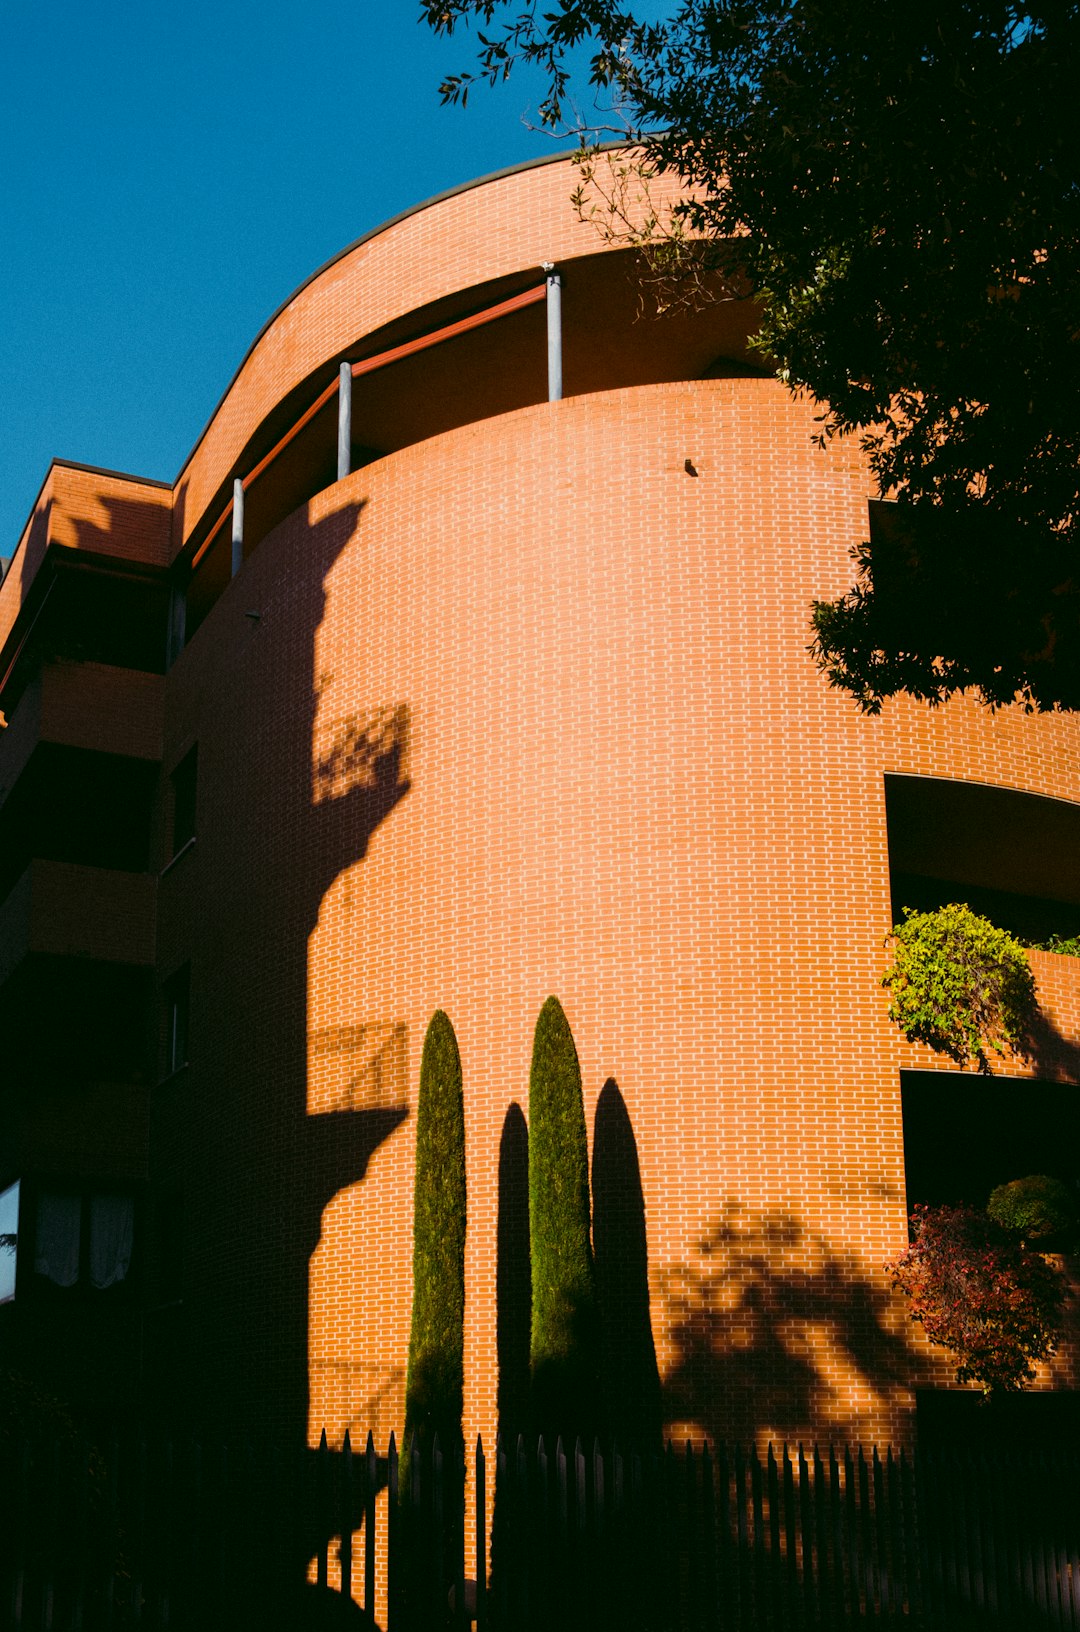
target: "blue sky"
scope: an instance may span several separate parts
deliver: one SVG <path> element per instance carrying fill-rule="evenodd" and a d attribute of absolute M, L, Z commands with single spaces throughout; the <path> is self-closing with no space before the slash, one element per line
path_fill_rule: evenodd
<path fill-rule="evenodd" d="M 0 309 L 0 555 L 11 554 L 53 455 L 171 481 L 261 324 L 305 277 L 344 245 L 403 208 L 480 174 L 551 152 L 556 145 L 521 122 L 536 89 L 523 80 L 475 98 L 466 111 L 439 106 L 438 79 L 469 61 L 469 40 L 436 41 L 417 20 L 419 0 L 216 0 L 166 8 L 113 0 L 95 5 L 8 0 L 0 80 L 0 234 L 6 297 Z"/>

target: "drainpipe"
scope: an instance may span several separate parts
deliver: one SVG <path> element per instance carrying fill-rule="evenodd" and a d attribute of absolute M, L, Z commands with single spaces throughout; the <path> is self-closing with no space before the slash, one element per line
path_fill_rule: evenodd
<path fill-rule="evenodd" d="M 339 371 L 338 406 L 337 480 L 341 481 L 350 474 L 351 459 L 352 370 L 349 362 L 342 362 Z"/>
<path fill-rule="evenodd" d="M 553 263 L 543 263 L 542 269 L 546 272 L 547 352 L 548 376 L 548 401 L 561 401 L 563 391 L 561 297 L 561 278 Z"/>
<path fill-rule="evenodd" d="M 243 562 L 244 494 L 241 478 L 235 478 L 233 487 L 231 577 L 237 576 Z"/>

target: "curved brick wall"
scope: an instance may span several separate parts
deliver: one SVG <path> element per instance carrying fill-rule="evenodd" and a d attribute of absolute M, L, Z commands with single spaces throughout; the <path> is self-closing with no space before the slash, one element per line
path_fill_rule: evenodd
<path fill-rule="evenodd" d="M 883 773 L 921 773 L 1076 799 L 1080 733 L 1073 719 L 896 704 L 872 720 L 825 686 L 806 655 L 808 603 L 850 583 L 849 548 L 866 536 L 868 480 L 855 449 L 812 446 L 813 414 L 770 380 L 735 378 L 601 392 L 468 425 L 382 459 L 319 495 L 261 542 L 168 676 L 165 769 L 199 743 L 199 843 L 161 880 L 159 973 L 192 962 L 192 1068 L 158 1092 L 156 1177 L 184 1188 L 189 1242 L 186 1367 L 198 1409 L 356 1434 L 400 1428 L 410 1305 L 413 1121 L 422 1035 L 436 1006 L 453 1018 L 465 1072 L 468 1146 L 467 1433 L 493 1434 L 498 1384 L 500 1204 L 505 1228 L 515 1207 L 499 1180 L 515 1104 L 525 1112 L 533 1023 L 548 993 L 560 996 L 578 1041 L 605 1238 L 633 1264 L 635 1158 L 644 1197 L 652 1320 L 669 1424 L 680 1433 L 902 1441 L 910 1435 L 914 1382 L 948 1380 L 948 1367 L 919 1344 L 881 1268 L 905 1238 L 900 1070 L 941 1068 L 888 1025 L 878 983 L 891 916 Z M 560 165 L 502 178 L 417 214 L 343 258 L 302 291 L 260 340 L 185 473 L 190 518 L 275 398 L 358 332 L 451 289 L 583 248 Z M 1041 1073 L 1069 1080 L 1080 1035 L 1080 962 L 1036 954 L 1039 984 L 1062 1045 Z M 504 1285 L 503 1339 L 520 1308 Z"/>
<path fill-rule="evenodd" d="M 917 1385 L 950 1383 L 951 1367 L 919 1339 L 882 1268 L 906 1239 L 903 1091 L 943 1105 L 941 1167 L 993 1116 L 1004 1137 L 1061 1113 L 1080 1144 L 1080 960 L 1033 952 L 1044 1021 L 1036 1059 L 1004 1062 L 1005 1089 L 953 1072 L 890 1026 L 879 981 L 891 915 L 886 775 L 946 778 L 1080 803 L 1080 721 L 953 702 L 935 711 L 901 701 L 868 719 L 822 681 L 807 654 L 809 603 L 851 583 L 850 549 L 867 536 L 869 481 L 857 448 L 813 446 L 814 414 L 773 381 L 742 374 L 742 310 L 671 319 L 661 339 L 634 325 L 624 270 L 572 214 L 570 166 L 552 163 L 497 178 L 393 222 L 313 277 L 259 335 L 173 489 L 58 463 L 50 472 L 0 596 L 0 635 L 9 672 L 54 565 L 81 549 L 106 572 L 139 574 L 165 605 L 167 582 L 182 594 L 196 530 L 232 472 L 286 432 L 316 373 L 392 321 L 411 337 L 431 329 L 433 301 L 460 316 L 549 257 L 564 266 L 577 382 L 727 370 L 737 376 L 619 387 L 502 413 L 474 398 L 492 358 L 528 393 L 542 391 L 542 328 L 485 329 L 453 411 L 492 414 L 380 457 L 271 527 L 321 465 L 310 449 L 268 499 L 232 582 L 225 530 L 193 635 L 164 678 L 81 664 L 10 692 L 10 783 L 40 738 L 153 756 L 165 715 L 156 842 L 158 998 L 190 982 L 190 1062 L 151 1090 L 147 1146 L 139 1103 L 101 1087 L 63 1134 L 100 1171 L 130 1148 L 156 1205 L 182 1202 L 184 1265 L 178 1286 L 149 1232 L 139 1400 L 222 1427 L 298 1440 L 401 1430 L 410 1300 L 414 1117 L 423 1031 L 437 1006 L 453 1019 L 465 1074 L 468 1178 L 466 1435 L 493 1440 L 499 1404 L 512 1408 L 528 1301 L 520 1257 L 529 1060 L 536 1016 L 549 993 L 562 999 L 581 1058 L 594 1180 L 594 1228 L 607 1275 L 607 1398 L 646 1377 L 649 1314 L 669 1431 L 724 1438 L 909 1441 Z M 456 371 L 446 352 L 416 356 L 381 396 L 409 434 L 410 380 L 437 394 Z M 170 773 L 198 745 L 196 841 L 172 857 Z M 149 895 L 126 929 L 103 897 L 91 925 L 152 953 Z M 41 918 L 77 950 L 71 896 L 55 866 Z M 8 945 L 30 944 L 31 873 L 9 903 Z M 1039 1383 L 1076 1388 L 1075 1348 L 1067 1346 Z M 1018 820 L 987 843 L 1004 867 L 1024 838 Z M 48 1151 L 53 1100 L 41 1100 L 30 1148 Z M 85 718 L 94 691 L 124 720 Z"/>
<path fill-rule="evenodd" d="M 271 322 L 245 358 L 226 395 L 177 480 L 177 526 L 174 547 L 180 549 L 265 414 L 316 367 L 397 318 L 458 291 L 518 272 L 537 271 L 544 261 L 562 262 L 603 248 L 595 228 L 577 219 L 569 204 L 575 174 L 570 164 L 555 162 L 514 171 L 478 187 L 467 188 L 405 217 L 338 258 L 317 278 L 302 287 Z M 673 196 L 669 183 L 658 190 L 658 201 Z"/>

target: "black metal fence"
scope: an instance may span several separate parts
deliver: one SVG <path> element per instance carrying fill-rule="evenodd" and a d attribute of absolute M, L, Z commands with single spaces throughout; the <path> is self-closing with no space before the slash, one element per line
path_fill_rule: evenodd
<path fill-rule="evenodd" d="M 1080 1448 L 1049 1454 L 961 1449 L 912 1457 L 857 1450 L 712 1451 L 693 1447 L 650 1454 L 610 1447 L 498 1445 L 492 1468 L 479 1444 L 468 1462 L 434 1448 L 399 1459 L 392 1439 L 387 1456 L 326 1448 L 296 1453 L 149 1439 L 94 1450 L 75 1442 L 0 1446 L 0 1625 L 15 1632 L 264 1632 L 375 1625 L 397 1632 L 519 1632 L 576 1628 L 679 1632 L 894 1626 L 929 1632 L 1080 1628 Z"/>

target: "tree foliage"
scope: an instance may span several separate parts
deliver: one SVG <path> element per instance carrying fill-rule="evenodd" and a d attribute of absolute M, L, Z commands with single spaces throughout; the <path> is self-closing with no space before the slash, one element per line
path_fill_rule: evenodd
<path fill-rule="evenodd" d="M 1024 949 L 1011 935 L 961 904 L 953 903 L 931 912 L 917 913 L 905 908 L 905 919 L 890 932 L 893 961 L 880 982 L 890 993 L 889 1018 L 902 1028 L 908 1041 L 925 1043 L 963 1067 L 972 1057 L 981 1071 L 990 1072 L 988 1052 L 1022 1051 L 1035 1004 L 1035 983 Z"/>
<path fill-rule="evenodd" d="M 1010 1181 L 993 1189 L 987 1205 L 987 1214 L 996 1223 L 1025 1241 L 1042 1242 L 1067 1235 L 1076 1228 L 1076 1206 L 1074 1193 L 1064 1181 L 1049 1175 L 1037 1174 Z"/>
<path fill-rule="evenodd" d="M 1045 1257 L 1024 1247 L 1017 1237 L 977 1210 L 964 1207 L 917 1207 L 911 1216 L 911 1242 L 894 1263 L 885 1266 L 908 1301 L 912 1320 L 922 1325 L 930 1341 L 948 1348 L 957 1359 L 956 1381 L 980 1383 L 986 1396 L 1020 1391 L 1034 1379 L 1034 1364 L 1053 1355 L 1061 1334 L 1065 1278 Z"/>
<path fill-rule="evenodd" d="M 546 999 L 535 1029 L 529 1093 L 529 1209 L 532 1286 L 530 1366 L 534 1428 L 551 1438 L 560 1433 L 571 1445 L 576 1435 L 591 1435 L 596 1429 L 599 1336 L 590 1223 L 587 1143 L 579 1063 L 570 1027 L 556 997 Z"/>
<path fill-rule="evenodd" d="M 445 1455 L 460 1451 L 462 1435 L 465 1283 L 466 1187 L 462 1069 L 453 1025 L 441 1009 L 433 1015 L 424 1040 L 418 1097 L 414 1219 L 413 1302 L 406 1389 L 405 1441 L 416 1433 L 428 1445 L 437 1432 Z"/>
<path fill-rule="evenodd" d="M 444 80 L 443 99 L 465 101 L 474 83 L 501 81 L 521 62 L 544 78 L 539 117 L 547 126 L 620 130 L 638 147 L 644 173 L 675 172 L 692 190 L 681 219 L 723 265 L 737 265 L 764 309 L 759 341 L 788 385 L 821 405 L 821 435 L 859 434 L 882 493 L 898 500 L 894 522 L 855 551 L 856 583 L 840 600 L 814 603 L 814 652 L 829 678 L 871 711 L 900 689 L 932 702 L 971 686 L 993 705 L 1023 694 L 1033 707 L 1080 706 L 1080 318 L 1080 143 L 1076 134 L 1075 79 L 1080 60 L 1080 4 L 1075 0 L 953 0 L 948 6 L 917 0 L 675 0 L 657 22 L 610 0 L 423 0 L 427 21 L 439 32 L 478 25 L 478 65 Z M 571 68 L 587 52 L 592 91 L 612 112 L 575 118 Z"/>

